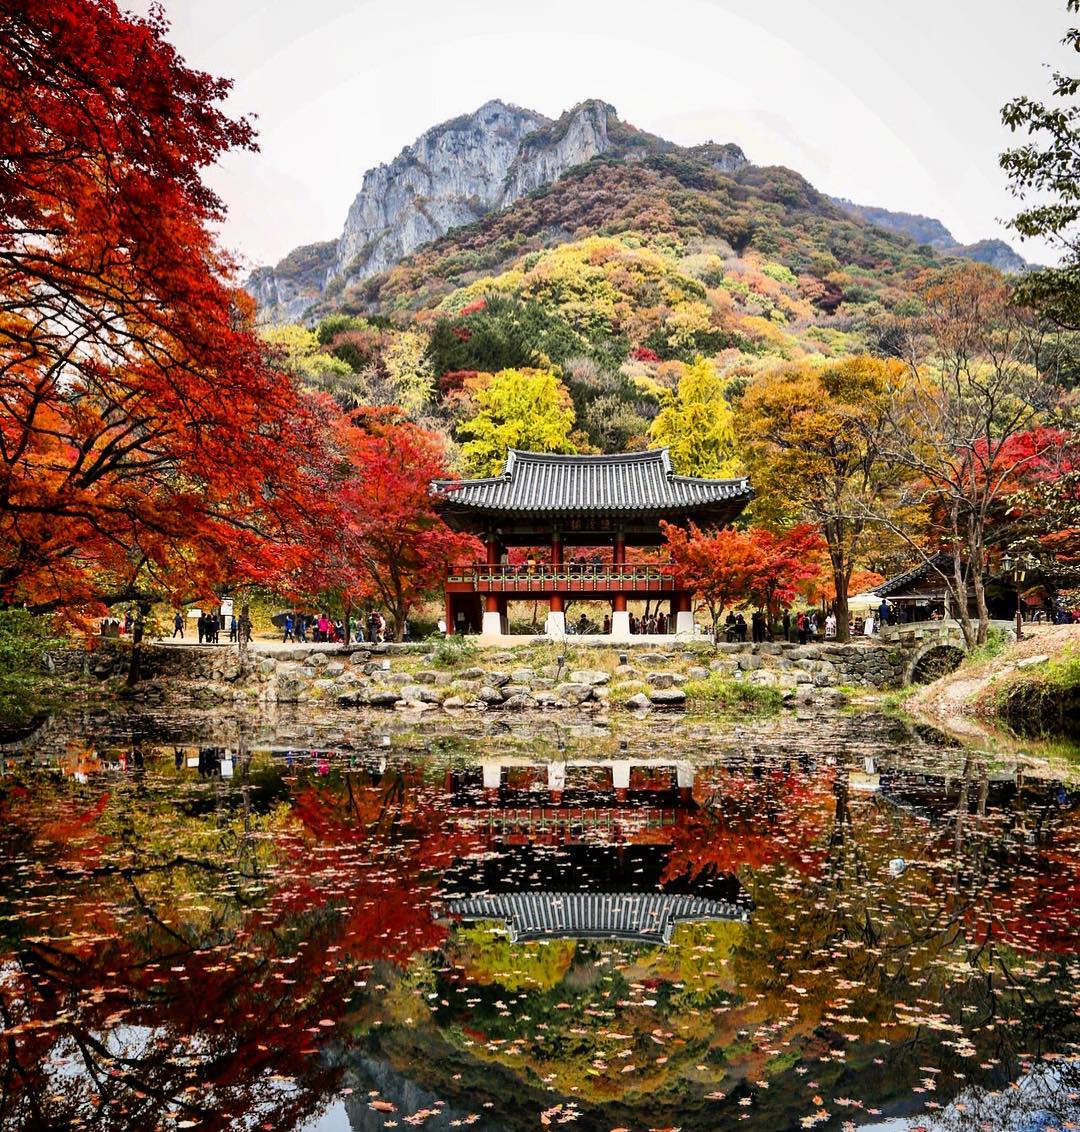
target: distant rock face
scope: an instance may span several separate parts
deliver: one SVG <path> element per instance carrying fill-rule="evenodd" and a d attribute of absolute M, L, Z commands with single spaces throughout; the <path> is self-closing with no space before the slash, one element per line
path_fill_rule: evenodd
<path fill-rule="evenodd" d="M 610 147 L 608 132 L 608 118 L 614 116 L 614 109 L 600 102 L 589 102 L 577 107 L 547 131 L 540 131 L 525 139 L 506 177 L 497 204 L 504 207 L 542 186 L 558 179 L 569 169 L 608 151 Z"/>
<path fill-rule="evenodd" d="M 365 174 L 361 189 L 351 205 L 327 280 L 343 275 L 356 280 L 389 268 L 414 249 L 454 228 L 473 222 L 502 203 L 507 175 L 525 138 L 549 121 L 540 115 L 493 100 L 474 113 L 430 129 L 388 165 L 381 165 Z"/>
<path fill-rule="evenodd" d="M 990 265 L 1005 273 L 1020 273 L 1030 270 L 1032 266 L 1006 243 L 997 239 L 986 239 L 970 245 L 952 247 L 946 250 L 946 254 Z"/>
<path fill-rule="evenodd" d="M 1022 273 L 1033 267 L 1001 239 L 985 239 L 970 245 L 960 245 L 953 235 L 939 220 L 923 216 L 857 204 L 841 198 L 830 198 L 848 213 L 886 230 L 908 236 L 917 243 L 930 246 L 942 255 L 966 259 L 990 265 L 1005 273 Z"/>
<path fill-rule="evenodd" d="M 258 300 L 262 321 L 298 320 L 330 284 L 340 281 L 356 282 L 390 268 L 420 246 L 515 201 L 611 148 L 609 122 L 616 120 L 614 108 L 599 101 L 584 102 L 554 121 L 540 114 L 495 100 L 485 104 L 474 113 L 446 122 L 426 132 L 391 162 L 367 171 L 338 241 L 297 249 L 274 268 L 260 268 L 251 275 L 245 287 Z"/>
<path fill-rule="evenodd" d="M 294 250 L 274 267 L 261 267 L 255 270 L 244 285 L 257 302 L 261 321 L 291 322 L 300 320 L 307 309 L 321 296 L 327 272 L 334 261 L 337 245 L 334 240 L 300 247 Z"/>

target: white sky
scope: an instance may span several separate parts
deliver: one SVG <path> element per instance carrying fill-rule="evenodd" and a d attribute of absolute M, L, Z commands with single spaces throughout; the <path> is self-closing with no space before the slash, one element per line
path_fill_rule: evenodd
<path fill-rule="evenodd" d="M 756 164 L 782 164 L 798 170 L 821 190 L 864 203 L 939 217 L 962 243 L 1000 235 L 1031 260 L 1053 259 L 1047 248 L 1021 244 L 998 223 L 1017 211 L 996 161 L 1010 136 L 998 120 L 1001 104 L 1021 92 L 1042 97 L 1048 92 L 1047 61 L 1075 70 L 1076 58 L 1058 44 L 1068 23 L 1064 0 L 661 0 L 456 0 L 164 0 L 175 42 L 190 64 L 236 80 L 230 112 L 255 114 L 262 152 L 228 157 L 209 177 L 230 208 L 224 242 L 249 265 L 275 261 L 299 244 L 337 237 L 366 168 L 389 160 L 427 128 L 496 97 L 555 116 L 582 99 L 596 96 L 614 105 L 622 119 L 681 144 L 735 141 Z M 145 10 L 146 0 L 125 0 L 134 10 Z"/>

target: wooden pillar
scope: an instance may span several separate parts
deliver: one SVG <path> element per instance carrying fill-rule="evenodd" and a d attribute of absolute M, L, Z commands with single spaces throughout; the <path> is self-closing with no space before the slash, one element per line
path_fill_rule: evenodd
<path fill-rule="evenodd" d="M 618 593 L 613 596 L 612 607 L 614 612 L 626 612 L 627 608 L 627 599 L 625 594 Z"/>
<path fill-rule="evenodd" d="M 549 596 L 549 611 L 552 613 L 562 613 L 564 609 L 562 594 L 552 594 Z"/>
<path fill-rule="evenodd" d="M 623 532 L 616 532 L 613 550 L 613 565 L 620 565 L 624 564 L 626 560 L 626 551 L 625 536 Z"/>
<path fill-rule="evenodd" d="M 675 613 L 686 613 L 690 612 L 692 608 L 691 595 L 684 591 L 679 591 L 675 593 L 673 601 L 674 609 Z"/>
<path fill-rule="evenodd" d="M 553 568 L 558 569 L 563 563 L 563 546 L 561 533 L 553 530 L 551 544 L 551 564 Z"/>
<path fill-rule="evenodd" d="M 499 613 L 499 598 L 495 595 L 490 594 L 485 597 L 485 613 Z"/>
<path fill-rule="evenodd" d="M 486 541 L 487 565 L 495 565 L 499 563 L 501 556 L 499 543 L 497 538 L 490 536 Z"/>
<path fill-rule="evenodd" d="M 456 632 L 455 619 L 454 599 L 452 593 L 448 591 L 445 594 L 445 609 L 446 635 L 452 635 Z"/>

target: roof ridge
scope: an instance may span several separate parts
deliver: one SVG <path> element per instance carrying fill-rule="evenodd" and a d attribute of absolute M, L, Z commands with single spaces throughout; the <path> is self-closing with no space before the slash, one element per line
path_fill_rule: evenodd
<path fill-rule="evenodd" d="M 634 452 L 593 454 L 543 453 L 514 449 L 508 449 L 508 455 L 527 462 L 555 463 L 560 462 L 588 463 L 647 462 L 661 462 L 669 449 L 665 448 L 649 449 Z"/>

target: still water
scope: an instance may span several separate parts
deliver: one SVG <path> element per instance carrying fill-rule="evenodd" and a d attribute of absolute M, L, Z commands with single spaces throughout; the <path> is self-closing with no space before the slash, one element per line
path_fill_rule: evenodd
<path fill-rule="evenodd" d="M 628 730 L 482 725 L 467 733 L 355 722 L 104 717 L 49 724 L 5 748 L 0 790 L 0 1128 L 17 1129 L 511 1130 L 566 1126 L 584 1130 L 1065 1129 L 1080 1123 L 1080 800 L 1067 783 L 1029 775 L 882 716 L 841 716 L 714 728 L 659 715 Z"/>

